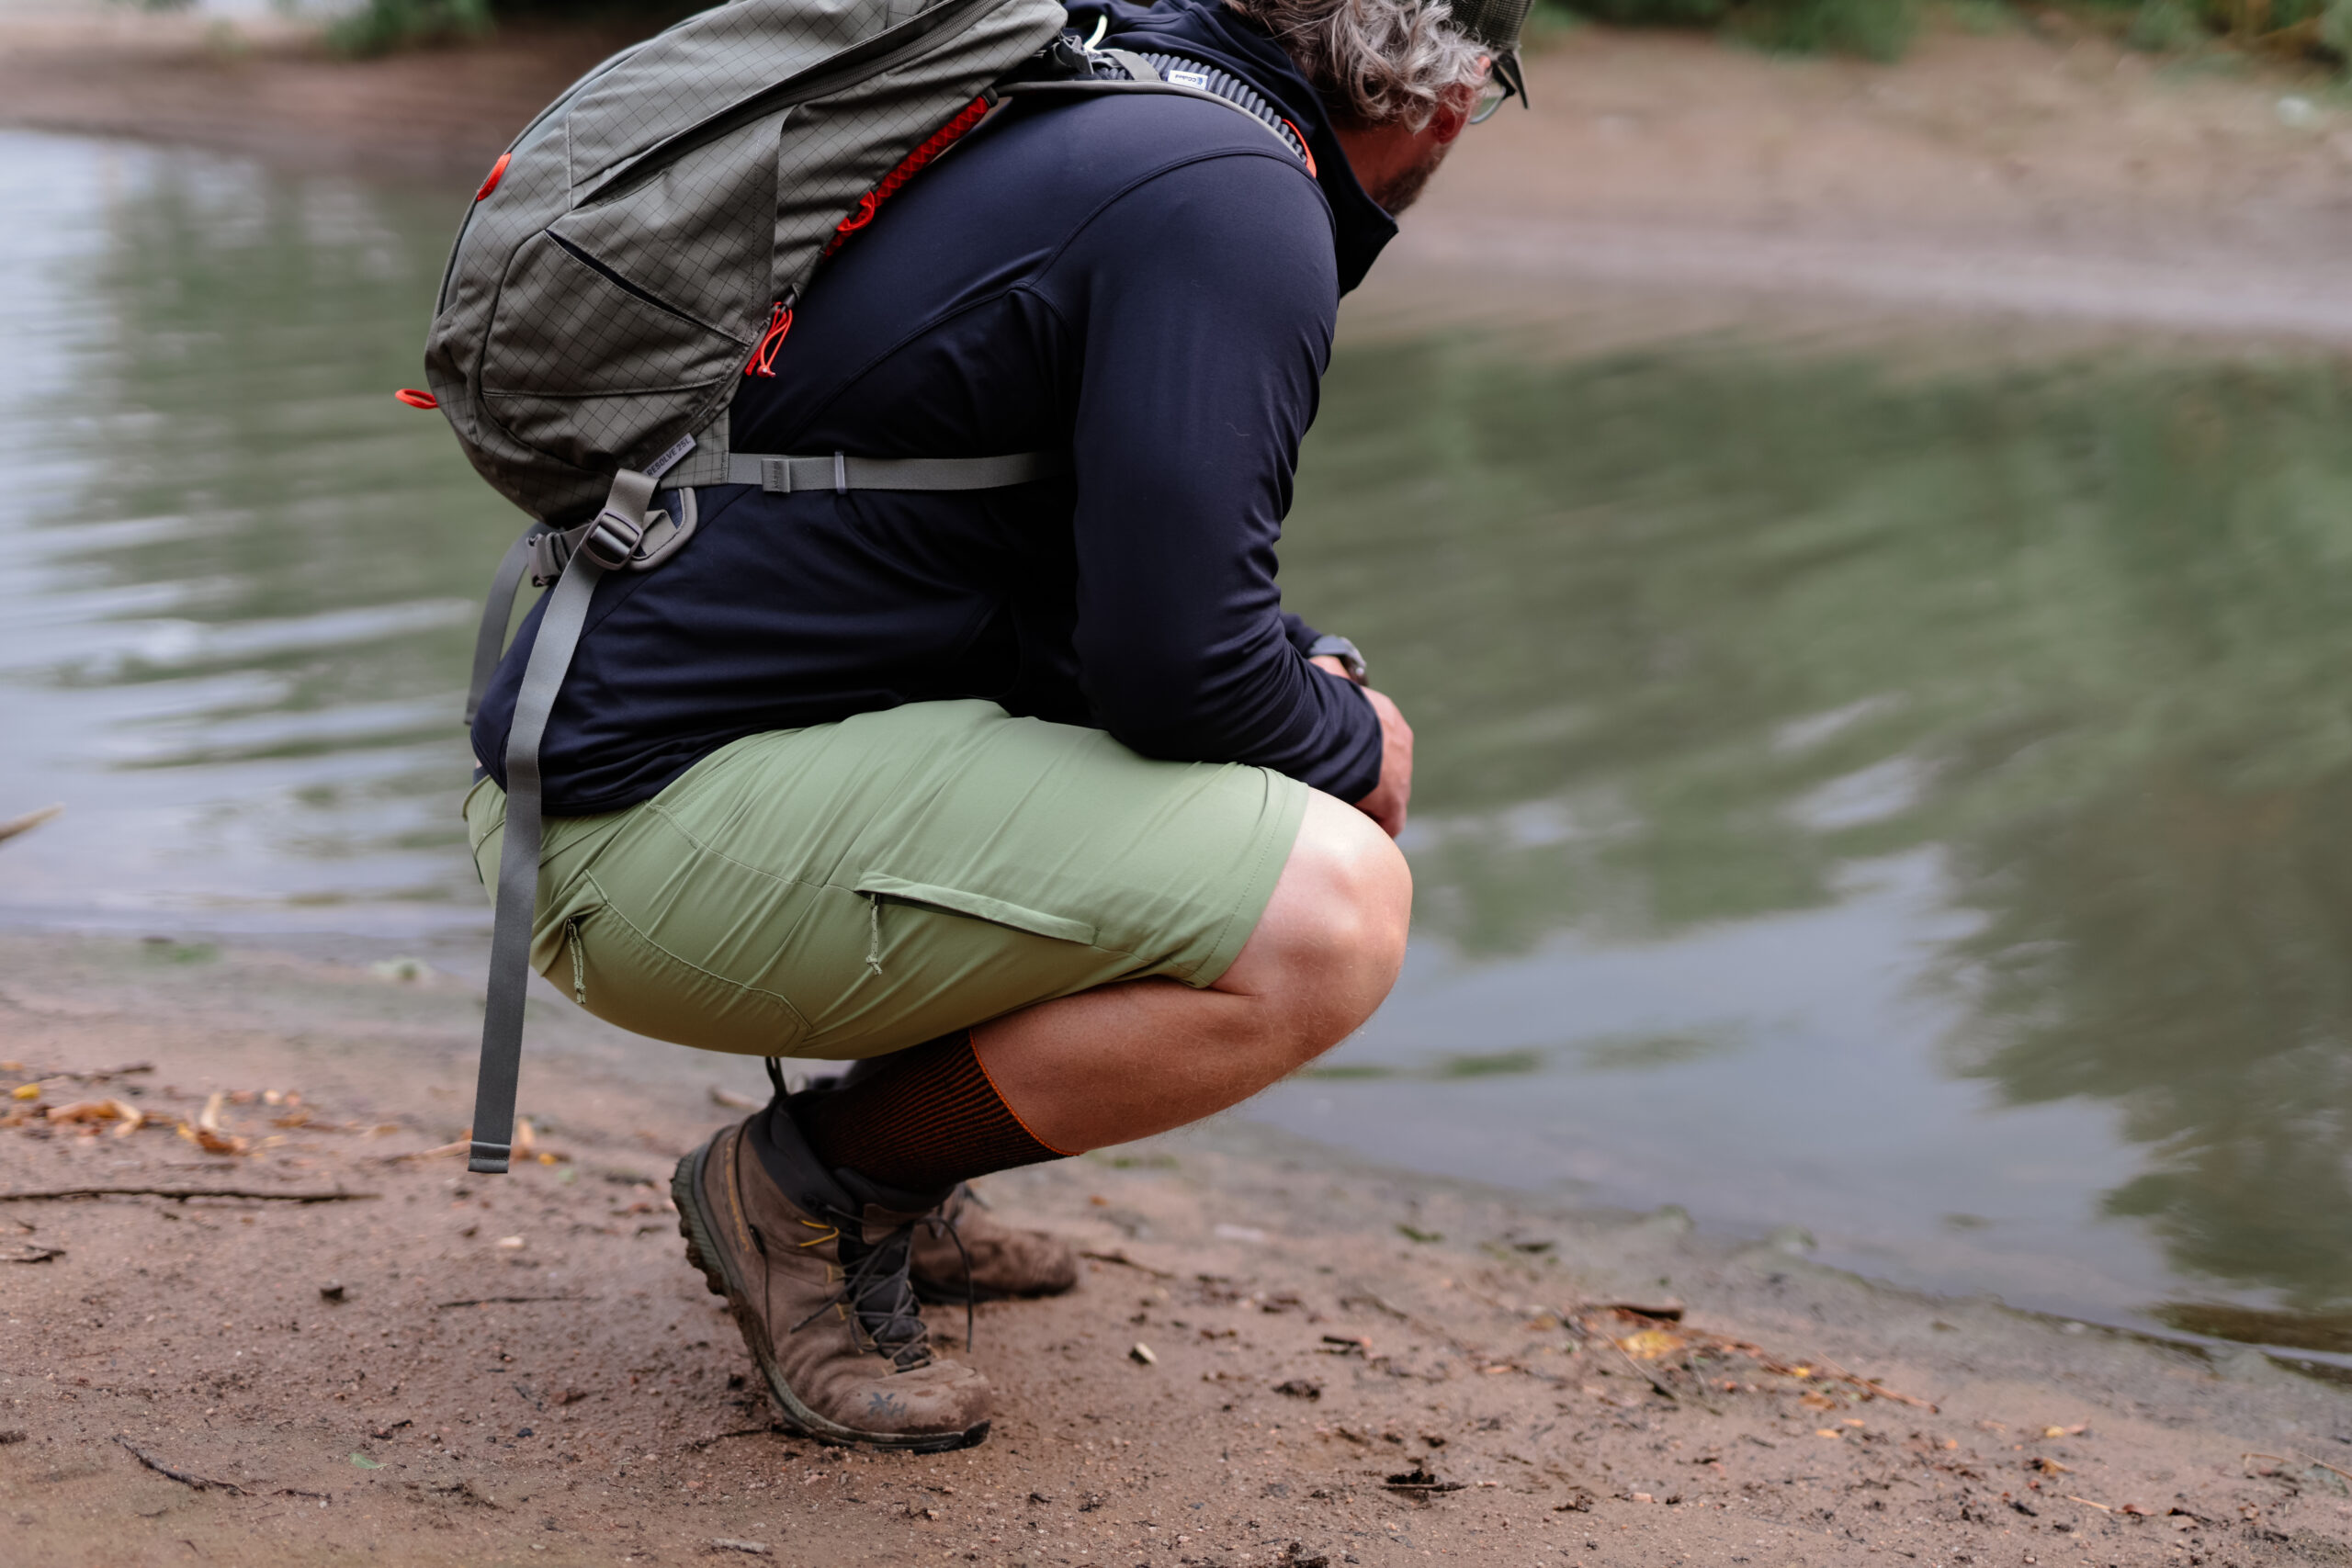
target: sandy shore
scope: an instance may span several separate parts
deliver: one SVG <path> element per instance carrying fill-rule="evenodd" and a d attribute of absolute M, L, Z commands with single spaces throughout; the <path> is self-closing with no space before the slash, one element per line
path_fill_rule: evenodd
<path fill-rule="evenodd" d="M 1865 1562 L 2352 1562 L 2352 1397 L 2249 1351 L 2220 1358 L 1973 1303 L 1911 1297 L 1807 1264 L 1799 1235 L 1738 1243 L 1694 1235 L 1680 1214 L 1580 1215 L 1366 1168 L 1232 1123 L 989 1181 L 998 1206 L 1076 1237 L 1091 1256 L 1081 1289 L 1062 1300 L 984 1307 L 970 1354 L 1000 1391 L 995 1435 L 978 1450 L 932 1459 L 843 1454 L 772 1430 L 735 1329 L 684 1262 L 662 1185 L 673 1158 L 732 1112 L 713 1098 L 754 1088 L 757 1066 L 622 1037 L 544 994 L 524 1100 L 548 1158 L 506 1179 L 470 1178 L 445 1153 L 465 1117 L 478 994 L 446 976 L 404 979 L 263 951 L 21 936 L 0 939 L 0 1081 L 40 1085 L 0 1135 L 0 1503 L 23 1562 L 606 1562 L 700 1560 L 748 1542 L 787 1562 L 1057 1564 Z M 49 1119 L 48 1108 L 112 1098 L 149 1119 L 130 1134 Z M 243 1152 L 207 1154 L 177 1132 L 219 1094 L 215 1122 Z M 183 1200 L 151 1193 L 27 1200 L 24 1193 L 119 1188 L 251 1193 Z"/>

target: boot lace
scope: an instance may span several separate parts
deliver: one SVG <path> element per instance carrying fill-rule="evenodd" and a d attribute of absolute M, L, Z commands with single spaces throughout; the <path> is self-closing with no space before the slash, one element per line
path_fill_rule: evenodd
<path fill-rule="evenodd" d="M 820 1235 L 797 1244 L 800 1248 L 835 1242 L 842 1277 L 837 1289 L 788 1332 L 798 1333 L 835 1309 L 847 1312 L 876 1352 L 889 1359 L 895 1371 L 907 1371 L 928 1364 L 934 1358 L 910 1279 L 911 1250 L 916 1224 L 944 1225 L 964 1259 L 968 1282 L 970 1264 L 953 1225 L 931 1214 L 896 1229 L 876 1243 L 863 1240 L 861 1223 L 847 1215 L 830 1214 Z M 767 1253 L 766 1238 L 754 1226 L 752 1238 L 763 1258 Z M 973 1325 L 971 1307 L 967 1301 L 967 1346 L 970 1345 Z M 768 1305 L 763 1278 L 763 1316 Z"/>

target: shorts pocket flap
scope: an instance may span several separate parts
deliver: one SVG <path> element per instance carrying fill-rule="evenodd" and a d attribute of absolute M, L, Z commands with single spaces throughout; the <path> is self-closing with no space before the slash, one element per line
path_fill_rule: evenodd
<path fill-rule="evenodd" d="M 1091 945 L 1095 942 L 1096 929 L 1090 923 L 1038 911 L 997 898 L 961 889 L 907 881 L 883 873 L 867 873 L 857 881 L 854 891 L 862 895 L 877 895 L 937 908 L 1046 937 Z"/>

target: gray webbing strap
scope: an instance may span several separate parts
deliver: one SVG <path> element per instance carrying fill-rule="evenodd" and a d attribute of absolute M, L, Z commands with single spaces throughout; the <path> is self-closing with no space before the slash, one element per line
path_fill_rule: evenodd
<path fill-rule="evenodd" d="M 726 483 L 760 486 L 770 492 L 786 493 L 806 491 L 956 491 L 1004 488 L 1069 473 L 1071 460 L 1062 453 L 1026 453 L 972 458 L 883 459 L 851 457 L 840 453 L 808 457 L 734 453 L 729 456 Z"/>
<path fill-rule="evenodd" d="M 624 468 L 616 476 L 606 504 L 549 593 L 521 683 L 506 749 L 506 810 L 493 917 L 493 930 L 469 1170 L 487 1174 L 505 1173 L 511 1151 L 543 832 L 538 747 L 584 626 L 595 584 L 609 568 L 625 563 L 643 536 L 649 506 L 660 477 L 692 447 L 688 436 L 641 472 Z"/>
<path fill-rule="evenodd" d="M 1164 80 L 1159 72 L 1144 57 L 1133 51 L 1119 48 L 1104 48 L 1097 51 L 1101 54 L 1112 60 L 1127 72 L 1130 78 L 1137 82 L 1157 83 Z"/>
<path fill-rule="evenodd" d="M 1295 158 L 1296 153 L 1282 132 L 1242 106 L 1207 90 L 1159 79 L 1146 62 L 1142 62 L 1142 79 L 1125 81 L 1093 79 L 1046 80 L 1001 84 L 997 90 L 1001 96 L 1082 96 L 1140 93 L 1186 96 L 1215 103 L 1240 115 L 1273 137 Z"/>
<path fill-rule="evenodd" d="M 470 728 L 503 651 L 506 630 L 523 575 L 531 563 L 534 541 L 544 529 L 537 524 L 526 529 L 508 549 L 495 571 L 478 628 L 463 723 Z"/>

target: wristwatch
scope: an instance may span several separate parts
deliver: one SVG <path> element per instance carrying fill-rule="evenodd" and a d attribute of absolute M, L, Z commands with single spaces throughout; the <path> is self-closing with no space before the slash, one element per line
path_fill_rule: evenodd
<path fill-rule="evenodd" d="M 1321 635 L 1306 649 L 1306 658 L 1333 657 L 1340 661 L 1349 679 L 1361 685 L 1367 682 L 1367 666 L 1359 649 L 1349 638 L 1332 635 Z"/>

